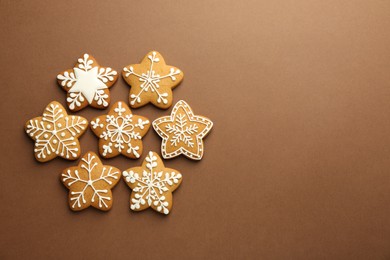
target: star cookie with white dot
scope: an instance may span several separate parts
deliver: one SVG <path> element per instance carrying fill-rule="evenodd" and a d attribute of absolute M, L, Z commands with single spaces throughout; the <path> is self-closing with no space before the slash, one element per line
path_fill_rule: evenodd
<path fill-rule="evenodd" d="M 156 51 L 150 51 L 139 64 L 134 64 L 126 66 L 121 73 L 124 79 L 131 87 L 129 97 L 129 103 L 132 108 L 137 108 L 145 105 L 150 102 L 157 107 L 164 109 L 169 108 L 172 104 L 173 98 L 172 93 L 172 89 L 176 87 L 182 80 L 184 76 L 183 72 L 179 69 L 173 66 L 167 65 L 166 64 L 161 54 Z"/>
<path fill-rule="evenodd" d="M 80 145 L 78 139 L 85 131 L 88 125 L 88 121 L 84 118 L 79 116 L 69 116 L 66 112 L 65 108 L 59 103 L 55 101 L 50 102 L 44 110 L 43 116 L 38 117 L 28 120 L 25 125 L 25 131 L 35 142 L 34 154 L 36 159 L 40 162 L 47 162 L 59 156 L 69 160 L 74 160 L 80 157 Z"/>
<path fill-rule="evenodd" d="M 66 99 L 68 106 L 71 111 L 78 111 L 89 105 L 95 108 L 103 109 L 109 106 L 110 100 L 110 94 L 108 89 L 115 83 L 118 77 L 118 72 L 109 67 L 101 67 L 93 57 L 88 54 L 84 54 L 83 57 L 79 58 L 74 68 L 64 71 L 57 75 L 57 81 L 66 92 L 67 90 L 67 99 Z"/>
<path fill-rule="evenodd" d="M 95 118 L 91 121 L 91 128 L 95 135 L 99 137 L 99 153 L 104 158 L 111 158 L 120 154 L 133 159 L 139 158 L 142 153 L 143 149 L 142 137 L 146 134 L 150 127 L 150 122 L 147 118 L 133 114 L 125 102 L 119 101 L 114 104 L 107 115 L 103 115 Z"/>

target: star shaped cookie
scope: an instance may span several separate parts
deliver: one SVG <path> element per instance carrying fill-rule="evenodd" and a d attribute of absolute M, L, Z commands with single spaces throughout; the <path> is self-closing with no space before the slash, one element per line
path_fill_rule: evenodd
<path fill-rule="evenodd" d="M 102 163 L 96 154 L 92 152 L 89 152 L 84 155 L 80 162 L 77 166 L 66 168 L 61 175 L 61 180 L 65 186 L 69 189 L 69 205 L 71 210 L 75 211 L 79 211 L 92 206 L 103 211 L 107 211 L 112 207 L 113 199 L 111 190 L 118 182 L 120 178 L 120 170 L 114 167 L 102 164 Z"/>
<path fill-rule="evenodd" d="M 166 64 L 161 54 L 155 51 L 150 51 L 139 64 L 134 64 L 126 66 L 123 70 L 122 75 L 124 79 L 131 87 L 129 97 L 130 106 L 133 108 L 137 108 L 145 105 L 150 102 L 154 105 L 162 109 L 168 109 L 172 104 L 172 89 L 178 85 L 182 80 L 184 75 L 182 71 L 175 67 L 167 65 Z"/>
<path fill-rule="evenodd" d="M 164 165 L 160 157 L 155 152 L 149 152 L 141 167 L 129 168 L 123 172 L 123 176 L 127 185 L 133 190 L 130 197 L 130 208 L 135 211 L 140 211 L 151 207 L 158 212 L 168 215 L 172 207 L 172 192 L 178 188 L 182 180 L 182 175 L 176 170 L 164 167 Z"/>
<path fill-rule="evenodd" d="M 130 158 L 139 158 L 143 150 L 142 137 L 146 134 L 150 127 L 150 123 L 148 119 L 144 117 L 136 115 L 133 115 L 128 106 L 123 102 L 119 101 L 114 104 L 108 114 L 97 117 L 91 121 L 91 129 L 99 138 L 99 152 L 102 157 L 107 158 L 111 158 L 116 156 L 122 154 Z"/>
<path fill-rule="evenodd" d="M 67 93 L 67 99 L 66 99 L 69 109 L 73 111 L 78 111 L 89 105 L 96 108 L 103 109 L 109 105 L 110 101 L 110 94 L 108 89 L 115 83 L 118 77 L 118 73 L 110 67 L 101 67 L 93 57 L 85 53 L 83 57 L 79 58 L 74 68 L 61 72 L 57 77 L 58 82 Z"/>
<path fill-rule="evenodd" d="M 210 131 L 213 125 L 211 120 L 203 116 L 195 115 L 190 107 L 185 101 L 181 100 L 175 104 L 170 116 L 160 117 L 153 122 L 153 127 L 158 134 L 162 139 L 161 151 L 164 159 L 169 159 L 178 156 L 182 154 L 193 160 L 201 160 L 204 152 L 203 143 L 203 139 Z"/>
<path fill-rule="evenodd" d="M 43 116 L 37 117 L 27 121 L 25 125 L 25 131 L 35 142 L 35 147 L 34 151 L 35 157 L 39 162 L 47 162 L 59 156 L 69 160 L 76 160 L 80 155 L 80 145 L 78 139 L 85 131 L 88 125 L 88 121 L 84 118 L 79 116 L 68 116 L 64 107 L 60 103 L 53 101 L 48 104 L 43 113 Z"/>

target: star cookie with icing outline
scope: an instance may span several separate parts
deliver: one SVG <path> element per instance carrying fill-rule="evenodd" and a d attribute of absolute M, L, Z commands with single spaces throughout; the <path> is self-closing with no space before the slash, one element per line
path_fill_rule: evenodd
<path fill-rule="evenodd" d="M 103 115 L 95 118 L 91 121 L 91 128 L 95 135 L 99 137 L 99 153 L 104 158 L 111 158 L 121 154 L 131 159 L 139 158 L 143 150 L 142 138 L 147 132 L 150 126 L 150 122 L 147 118 L 133 114 L 125 102 L 117 101 L 112 107 L 107 115 Z"/>
<path fill-rule="evenodd" d="M 209 133 L 213 125 L 212 121 L 206 117 L 194 114 L 190 106 L 185 101 L 179 100 L 172 109 L 171 115 L 158 118 L 152 124 L 154 129 L 162 139 L 161 152 L 164 159 L 169 159 L 178 156 L 182 154 L 191 159 L 196 160 L 201 160 L 203 156 L 204 150 L 203 138 Z"/>
<path fill-rule="evenodd" d="M 79 211 L 91 206 L 103 211 L 107 211 L 111 209 L 113 201 L 112 191 L 110 190 L 119 182 L 121 173 L 119 169 L 108 165 L 103 165 L 98 156 L 92 152 L 88 152 L 83 157 L 77 166 L 71 167 L 64 169 L 60 177 L 62 182 L 69 190 L 68 200 L 70 209 L 74 211 Z"/>
<path fill-rule="evenodd" d="M 176 170 L 165 167 L 160 157 L 154 152 L 150 151 L 140 167 L 129 168 L 123 172 L 123 177 L 126 183 L 132 190 L 130 198 L 130 208 L 134 211 L 141 211 L 151 207 L 155 210 L 166 215 L 172 210 L 172 198 L 173 200 L 172 192 L 178 188 L 182 181 L 182 175 Z"/>
<path fill-rule="evenodd" d="M 36 159 L 40 162 L 47 162 L 59 156 L 69 160 L 76 160 L 80 155 L 80 145 L 78 139 L 85 131 L 88 125 L 88 121 L 84 118 L 79 116 L 68 116 L 64 107 L 59 103 L 55 101 L 51 101 L 45 108 L 42 116 L 28 120 L 25 125 L 25 131 L 35 142 L 34 154 Z"/>
<path fill-rule="evenodd" d="M 142 107 L 150 102 L 157 107 L 163 109 L 169 108 L 172 104 L 173 98 L 172 89 L 176 87 L 182 80 L 184 76 L 183 72 L 177 68 L 173 66 L 166 65 L 165 61 L 161 54 L 156 51 L 150 51 L 143 59 L 140 64 L 134 64 L 126 66 L 122 71 L 122 75 L 124 79 L 131 87 L 129 95 L 129 99 L 130 107 L 135 108 Z"/>
<path fill-rule="evenodd" d="M 67 99 L 66 99 L 68 106 L 71 111 L 78 111 L 89 105 L 95 108 L 104 109 L 110 104 L 110 96 L 109 89 L 116 81 L 118 77 L 118 72 L 109 67 L 101 67 L 94 58 L 88 54 L 84 54 L 83 57 L 79 58 L 73 69 L 66 70 L 57 75 L 57 81 L 66 92 L 67 90 Z"/>

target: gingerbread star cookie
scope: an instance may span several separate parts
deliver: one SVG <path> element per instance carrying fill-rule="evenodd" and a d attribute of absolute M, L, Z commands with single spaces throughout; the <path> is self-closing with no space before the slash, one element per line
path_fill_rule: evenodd
<path fill-rule="evenodd" d="M 133 115 L 128 106 L 123 102 L 120 101 L 115 103 L 107 115 L 104 115 L 97 117 L 91 121 L 91 129 L 99 138 L 99 152 L 102 157 L 107 158 L 111 158 L 116 156 L 122 154 L 130 158 L 139 158 L 143 150 L 142 137 L 146 134 L 150 127 L 150 123 L 148 119 L 144 117 L 136 115 Z"/>
<path fill-rule="evenodd" d="M 160 157 L 155 152 L 149 152 L 141 167 L 136 167 L 128 169 L 123 172 L 123 176 L 127 185 L 133 190 L 130 197 L 130 208 L 135 211 L 140 211 L 151 207 L 158 212 L 168 215 L 172 207 L 172 193 L 181 183 L 182 179 L 182 175 L 176 170 L 164 167 L 164 165 Z"/>
<path fill-rule="evenodd" d="M 35 147 L 34 151 L 35 157 L 39 162 L 47 162 L 59 156 L 69 160 L 76 160 L 80 155 L 80 145 L 78 139 L 85 131 L 88 125 L 88 121 L 84 118 L 79 116 L 68 116 L 64 107 L 60 103 L 53 101 L 48 104 L 44 111 L 42 116 L 34 118 L 26 122 L 25 128 L 26 133 L 35 141 Z"/>
<path fill-rule="evenodd" d="M 166 64 L 161 54 L 155 51 L 150 51 L 139 64 L 134 64 L 126 66 L 123 70 L 122 75 L 124 79 L 131 87 L 129 97 L 130 106 L 133 108 L 137 108 L 145 105 L 150 102 L 154 105 L 162 109 L 168 109 L 172 104 L 172 89 L 178 85 L 182 80 L 184 75 L 182 71 L 175 67 L 167 65 Z"/>
<path fill-rule="evenodd" d="M 61 180 L 65 186 L 69 189 L 69 195 L 68 197 L 70 209 L 74 211 L 79 211 L 92 206 L 103 211 L 108 211 L 112 207 L 113 199 L 111 190 L 118 182 L 120 178 L 120 170 L 114 167 L 102 164 L 102 163 L 96 154 L 92 152 L 89 152 L 84 155 L 78 166 L 66 168 L 61 175 Z"/>
<path fill-rule="evenodd" d="M 74 68 L 61 72 L 57 77 L 58 82 L 67 93 L 67 99 L 66 99 L 69 109 L 73 111 L 78 111 L 89 105 L 96 108 L 103 109 L 109 105 L 110 101 L 110 94 L 108 89 L 115 83 L 118 77 L 118 73 L 110 67 L 101 67 L 93 57 L 88 54 L 84 54 L 83 57 L 79 58 Z"/>
<path fill-rule="evenodd" d="M 164 159 L 169 159 L 178 156 L 182 154 L 193 160 L 201 160 L 204 152 L 203 143 L 203 139 L 210 131 L 213 125 L 211 120 L 203 116 L 195 115 L 190 107 L 185 101 L 181 100 L 175 104 L 170 116 L 160 117 L 153 122 L 153 127 L 158 134 L 162 139 L 161 151 Z"/>

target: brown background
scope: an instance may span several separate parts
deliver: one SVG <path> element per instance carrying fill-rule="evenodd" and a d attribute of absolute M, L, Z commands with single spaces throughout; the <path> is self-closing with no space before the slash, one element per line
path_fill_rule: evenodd
<path fill-rule="evenodd" d="M 390 259 L 390 1 L 197 1 L 98 1 L 22 1 L 0 0 L 1 122 L 0 259 L 93 258 L 206 259 Z M 41 165 L 33 158 L 33 143 L 23 131 L 25 121 L 40 114 L 50 101 L 57 100 L 65 105 L 65 94 L 54 80 L 58 72 L 72 67 L 77 58 L 85 52 L 94 55 L 100 64 L 120 70 L 127 64 L 138 62 L 149 50 L 160 50 L 169 64 L 181 68 L 185 74 L 184 82 L 174 91 L 174 100 L 186 99 L 195 111 L 212 119 L 216 125 L 205 141 L 205 156 L 201 162 L 194 162 L 182 157 L 167 161 L 165 166 L 179 169 L 185 176 L 182 185 L 174 194 L 173 212 L 167 218 L 149 210 L 139 213 L 130 212 L 128 204 L 130 190 L 122 181 L 114 190 L 114 206 L 110 212 L 103 213 L 91 208 L 79 213 L 70 212 L 67 203 L 67 191 L 58 180 L 61 170 L 77 163 L 58 159 Z M 120 78 L 111 90 L 112 101 L 127 100 L 129 88 Z M 81 138 L 82 152 L 97 151 L 97 138 L 89 131 Z M 145 150 L 159 151 L 160 138 L 151 129 L 144 140 Z M 132 112 L 154 119 L 168 113 L 150 105 Z M 142 162 L 119 157 L 103 162 L 124 169 L 138 165 Z M 87 107 L 77 114 L 90 119 L 105 112 Z"/>

